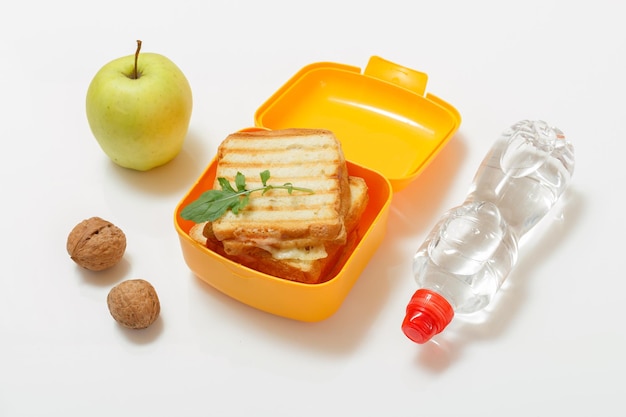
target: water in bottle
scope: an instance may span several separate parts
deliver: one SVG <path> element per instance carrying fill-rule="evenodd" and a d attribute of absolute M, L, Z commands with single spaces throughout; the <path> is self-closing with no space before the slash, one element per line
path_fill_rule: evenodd
<path fill-rule="evenodd" d="M 476 312 L 489 304 L 516 263 L 520 241 L 552 208 L 570 182 L 574 167 L 574 150 L 561 131 L 542 121 L 523 120 L 507 129 L 495 143 L 484 159 L 477 171 L 466 199 L 462 204 L 448 211 L 434 227 L 414 256 L 413 273 L 419 287 L 408 304 L 402 329 L 410 339 L 418 343 L 424 343 L 443 330 L 453 318 L 455 313 L 464 314 Z"/>

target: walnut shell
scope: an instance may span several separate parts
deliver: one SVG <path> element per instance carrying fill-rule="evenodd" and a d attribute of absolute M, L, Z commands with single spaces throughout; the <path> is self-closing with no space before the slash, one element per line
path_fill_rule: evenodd
<path fill-rule="evenodd" d="M 111 267 L 118 263 L 123 257 L 126 247 L 126 237 L 122 230 L 113 224 L 99 217 L 92 217 L 77 224 L 70 233 L 67 240 L 67 251 L 72 259 L 80 266 L 93 271 L 100 271 Z"/>
<path fill-rule="evenodd" d="M 152 285 L 148 282 L 142 279 L 134 279 L 124 281 L 112 288 L 107 297 L 107 305 L 112 316 L 117 322 L 125 327 L 133 329 L 141 329 L 146 328 L 152 324 L 158 317 L 160 312 L 160 304 L 157 293 Z"/>

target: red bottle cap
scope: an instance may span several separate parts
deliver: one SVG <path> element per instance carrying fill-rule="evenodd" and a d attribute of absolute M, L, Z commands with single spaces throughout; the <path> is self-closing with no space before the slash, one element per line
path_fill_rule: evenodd
<path fill-rule="evenodd" d="M 452 307 L 445 298 L 433 291 L 425 289 L 419 289 L 414 294 L 407 306 L 406 315 L 402 324 L 402 329 L 407 337 L 417 343 L 423 344 L 442 331 L 451 321 L 454 315 L 454 311 Z"/>

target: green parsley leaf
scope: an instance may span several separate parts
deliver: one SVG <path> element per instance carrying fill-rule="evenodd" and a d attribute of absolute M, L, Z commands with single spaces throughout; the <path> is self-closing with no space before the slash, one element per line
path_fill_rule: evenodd
<path fill-rule="evenodd" d="M 238 191 L 240 192 L 245 191 L 245 186 L 246 186 L 245 182 L 245 178 L 243 174 L 240 172 L 239 171 L 236 175 L 235 180 L 236 186 Z"/>
<path fill-rule="evenodd" d="M 267 181 L 269 180 L 270 176 L 270 171 L 268 170 L 266 170 L 262 172 L 261 171 L 260 176 L 263 186 L 267 186 Z"/>
<path fill-rule="evenodd" d="M 200 195 L 197 199 L 187 205 L 181 212 L 181 218 L 198 223 L 209 221 L 214 221 L 220 218 L 230 209 L 236 215 L 247 206 L 249 202 L 249 197 L 252 192 L 260 192 L 264 194 L 271 189 L 285 189 L 290 195 L 295 190 L 310 193 L 315 191 L 306 188 L 294 187 L 292 183 L 287 183 L 278 186 L 268 185 L 267 183 L 270 177 L 270 170 L 265 170 L 259 174 L 263 185 L 264 186 L 250 190 L 246 189 L 245 177 L 241 172 L 237 172 L 235 179 L 235 189 L 226 178 L 221 177 L 217 178 L 219 184 L 221 189 L 214 189 L 206 191 Z"/>

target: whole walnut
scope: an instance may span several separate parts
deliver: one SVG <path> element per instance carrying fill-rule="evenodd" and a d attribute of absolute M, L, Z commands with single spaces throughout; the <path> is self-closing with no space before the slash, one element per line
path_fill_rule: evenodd
<path fill-rule="evenodd" d="M 117 264 L 123 257 L 126 247 L 126 237 L 122 230 L 110 222 L 98 217 L 92 217 L 77 224 L 70 233 L 67 240 L 67 251 L 72 259 L 79 265 L 87 269 L 94 271 L 100 271 L 111 267 Z"/>
<path fill-rule="evenodd" d="M 142 279 L 134 279 L 124 281 L 112 288 L 107 297 L 107 303 L 110 313 L 117 322 L 125 327 L 133 329 L 141 329 L 146 328 L 152 324 L 158 317 L 160 312 L 160 304 L 158 296 L 155 289 L 150 283 Z"/>

